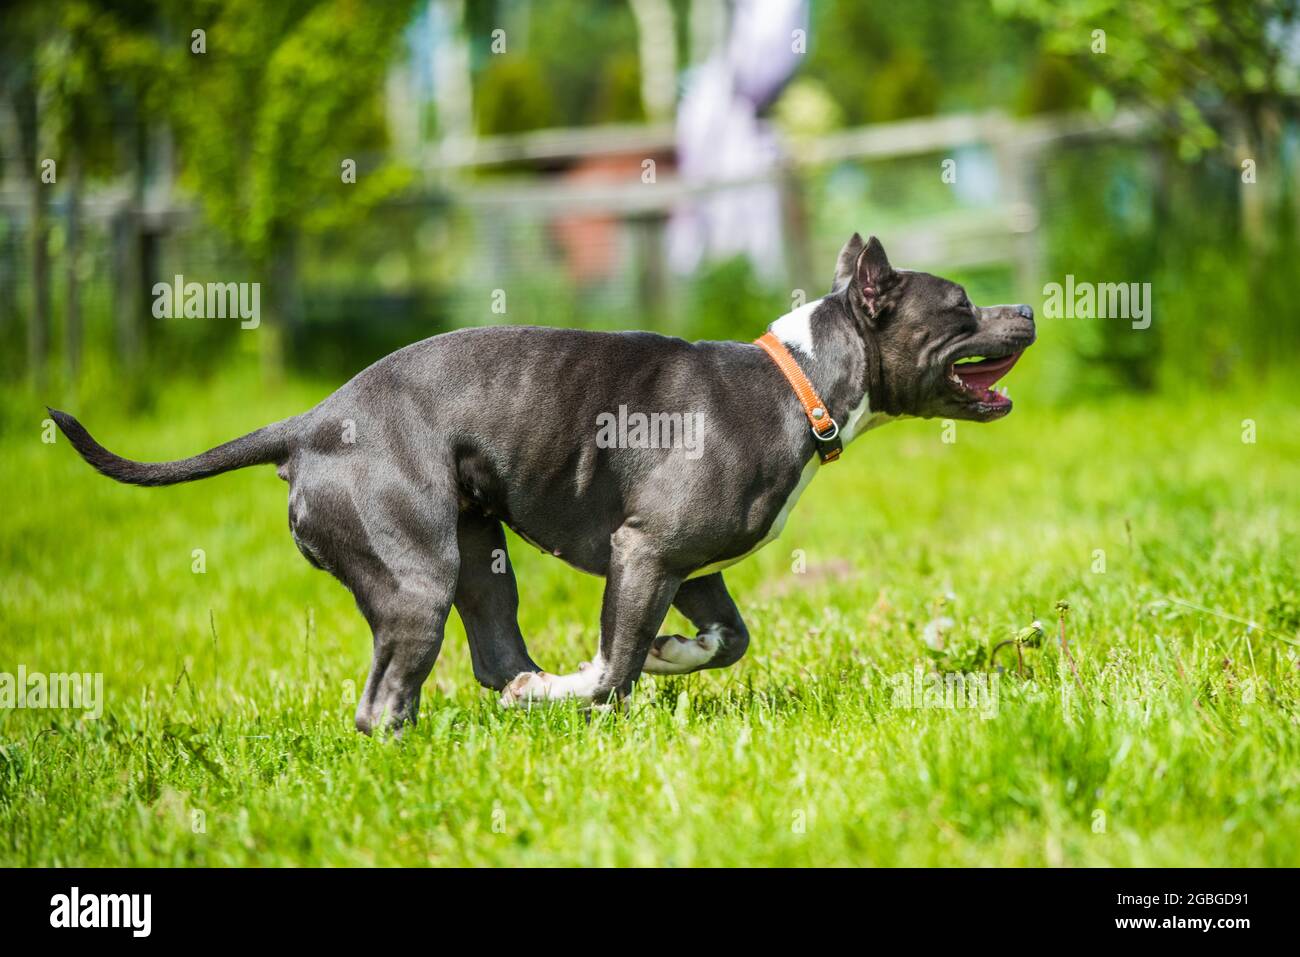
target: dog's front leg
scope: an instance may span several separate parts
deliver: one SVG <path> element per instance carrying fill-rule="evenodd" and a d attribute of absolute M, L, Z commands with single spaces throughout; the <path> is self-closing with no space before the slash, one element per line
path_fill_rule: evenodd
<path fill-rule="evenodd" d="M 602 602 L 599 654 L 586 668 L 567 676 L 524 672 L 508 685 L 500 699 L 503 706 L 527 705 L 531 702 L 576 698 L 604 704 L 627 696 L 640 673 L 659 628 L 680 585 L 681 578 L 668 570 L 654 542 L 640 530 L 625 525 L 612 535 L 612 551 Z"/>
<path fill-rule="evenodd" d="M 459 566 L 455 604 L 466 631 L 474 675 L 482 685 L 500 691 L 520 673 L 541 671 L 529 655 L 517 621 L 519 599 L 515 576 L 500 522 L 482 515 L 463 511 L 458 522 Z"/>
<path fill-rule="evenodd" d="M 731 665 L 742 657 L 749 643 L 749 634 L 719 572 L 682 582 L 672 604 L 687 617 L 699 632 L 694 639 L 679 635 L 661 635 L 653 641 L 643 669 L 646 673 L 671 675 L 688 673 L 707 668 L 719 668 Z"/>

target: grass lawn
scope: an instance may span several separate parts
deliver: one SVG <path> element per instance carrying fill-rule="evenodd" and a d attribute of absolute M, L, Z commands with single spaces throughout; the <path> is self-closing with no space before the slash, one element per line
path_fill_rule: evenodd
<path fill-rule="evenodd" d="M 425 691 L 419 725 L 398 742 L 368 739 L 352 730 L 353 704 L 368 667 L 370 636 L 348 593 L 301 558 L 287 533 L 285 487 L 267 466 L 167 490 L 129 489 L 92 474 L 63 439 L 41 443 L 39 403 L 12 392 L 0 446 L 0 672 L 103 672 L 103 715 L 94 721 L 73 710 L 0 709 L 0 865 L 650 865 L 1300 865 L 1300 591 L 1300 420 L 1289 381 L 1245 392 L 1095 399 L 1068 410 L 1026 400 L 1004 423 L 958 426 L 950 444 L 939 421 L 900 422 L 866 436 L 815 480 L 778 542 L 726 573 L 754 637 L 748 656 L 731 670 L 642 682 L 630 714 L 587 717 L 572 707 L 505 714 L 475 681 L 456 617 Z M 237 376 L 167 392 L 154 415 L 130 418 L 104 402 L 70 407 L 110 449 L 138 458 L 179 458 L 306 407 L 330 387 L 297 383 L 274 390 Z M 512 539 L 531 651 L 548 670 L 570 670 L 594 650 L 600 584 Z M 1048 627 L 1042 648 L 1001 648 L 981 707 L 909 707 L 899 692 L 918 672 L 986 670 L 989 649 L 1038 618 Z M 1056 601 L 1070 602 L 1066 626 L 1078 682 L 1058 649 Z M 1242 420 L 1255 420 L 1257 442 L 1242 442 Z"/>

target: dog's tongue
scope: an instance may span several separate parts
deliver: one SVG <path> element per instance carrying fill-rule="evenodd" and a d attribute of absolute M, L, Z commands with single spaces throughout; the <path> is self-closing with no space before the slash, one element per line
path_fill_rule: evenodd
<path fill-rule="evenodd" d="M 981 390 L 988 390 L 1015 365 L 1023 352 L 1018 352 L 1013 355 L 998 359 L 987 359 L 979 362 L 954 365 L 954 371 L 966 387 Z"/>

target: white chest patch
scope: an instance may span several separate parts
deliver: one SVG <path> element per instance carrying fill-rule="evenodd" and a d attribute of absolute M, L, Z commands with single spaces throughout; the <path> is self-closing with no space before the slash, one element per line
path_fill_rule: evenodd
<path fill-rule="evenodd" d="M 814 356 L 814 348 L 810 317 L 823 300 L 819 299 L 809 302 L 776 320 L 769 328 L 787 347 L 797 348 L 810 357 Z"/>

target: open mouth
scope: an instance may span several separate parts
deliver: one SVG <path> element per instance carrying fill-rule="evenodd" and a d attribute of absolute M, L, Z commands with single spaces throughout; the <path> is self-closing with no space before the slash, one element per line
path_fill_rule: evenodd
<path fill-rule="evenodd" d="M 1005 390 L 995 390 L 994 386 L 1017 362 L 1024 350 L 1020 350 L 1002 357 L 971 356 L 956 360 L 948 369 L 948 380 L 963 399 L 978 406 L 982 413 L 1004 414 L 1011 409 L 1012 403 Z"/>

